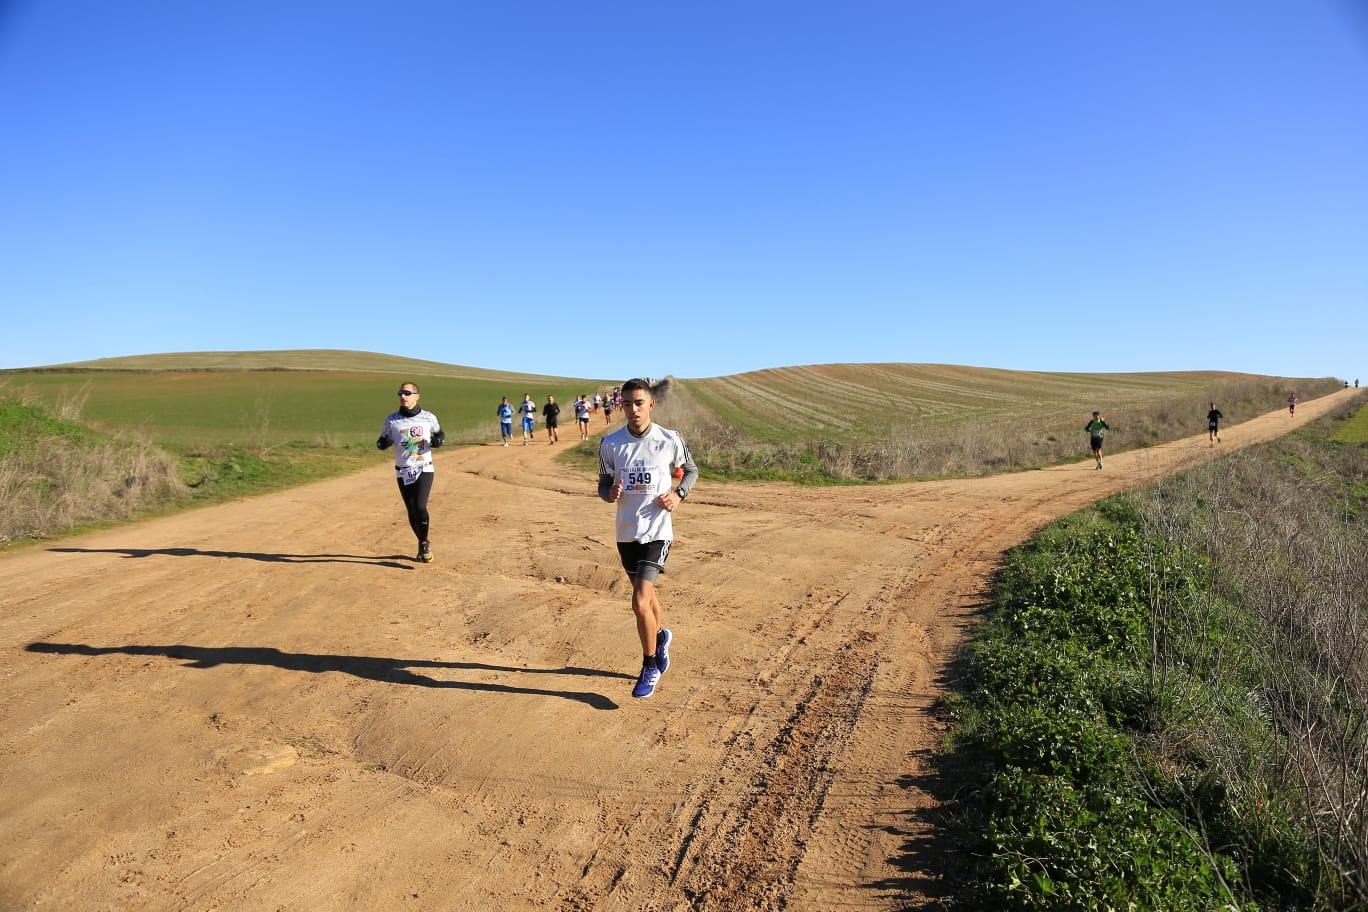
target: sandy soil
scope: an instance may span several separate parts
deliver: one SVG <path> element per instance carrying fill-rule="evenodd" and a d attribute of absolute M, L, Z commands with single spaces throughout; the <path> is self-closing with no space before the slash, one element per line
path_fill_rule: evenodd
<path fill-rule="evenodd" d="M 417 565 L 389 468 L 0 555 L 0 820 L 0 909 L 121 910 L 898 910 L 936 906 L 935 834 L 924 821 L 936 798 L 928 764 L 943 733 L 929 709 L 1001 553 L 1045 523 L 1107 494 L 1288 430 L 1356 392 L 1346 391 L 1228 428 L 1216 449 L 1204 435 L 1107 460 L 982 480 L 814 490 L 778 485 L 701 483 L 675 519 L 678 538 L 660 596 L 675 636 L 672 667 L 651 700 L 629 697 L 640 657 L 612 537 L 612 507 L 595 498 L 595 478 L 552 461 L 565 444 L 440 450 L 433 503 L 435 564 Z"/>

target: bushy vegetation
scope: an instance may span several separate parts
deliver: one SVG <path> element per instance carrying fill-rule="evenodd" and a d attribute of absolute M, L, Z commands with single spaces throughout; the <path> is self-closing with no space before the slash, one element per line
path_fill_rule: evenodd
<path fill-rule="evenodd" d="M 968 905 L 1005 910 L 1202 910 L 1223 909 L 1344 910 L 1368 908 L 1368 537 L 1368 448 L 1329 439 L 1342 417 L 1308 431 L 1233 455 L 1142 492 L 1113 498 L 1054 525 L 1007 556 L 988 612 L 965 655 L 961 688 L 946 703 L 957 722 L 944 769 L 959 799 L 951 804 L 962 863 L 954 872 Z"/>
<path fill-rule="evenodd" d="M 84 398 L 65 400 L 52 409 L 28 395 L 0 393 L 0 539 L 0 545 L 49 538 L 83 528 L 148 516 L 198 503 L 210 503 L 282 488 L 376 463 L 373 446 L 288 445 L 237 443 L 206 438 L 199 446 L 164 446 L 143 429 L 97 430 L 79 418 Z"/>
<path fill-rule="evenodd" d="M 0 544 L 16 540 L 38 538 L 87 523 L 132 517 L 183 497 L 186 491 L 177 474 L 174 459 L 142 437 L 132 435 L 118 436 L 97 432 L 72 419 L 54 414 L 35 404 L 0 398 L 0 504 Z"/>

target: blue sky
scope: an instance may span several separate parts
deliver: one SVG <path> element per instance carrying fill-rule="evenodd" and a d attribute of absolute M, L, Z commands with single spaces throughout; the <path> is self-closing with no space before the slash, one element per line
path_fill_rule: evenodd
<path fill-rule="evenodd" d="M 708 377 L 778 366 L 832 362 L 938 362 L 1045 371 L 1231 370 L 1294 376 L 1368 376 L 1368 6 L 1361 0 L 1042 0 L 643 3 L 578 1 L 127 0 L 0 0 L 0 368 L 159 352 L 317 348 L 359 349 L 504 370 L 601 378 L 640 374 Z"/>

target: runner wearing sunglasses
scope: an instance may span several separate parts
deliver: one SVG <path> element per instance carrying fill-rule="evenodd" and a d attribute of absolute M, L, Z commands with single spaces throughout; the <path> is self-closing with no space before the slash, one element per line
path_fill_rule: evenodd
<path fill-rule="evenodd" d="M 436 415 L 419 407 L 420 392 L 417 383 L 403 382 L 398 391 L 400 409 L 386 418 L 376 445 L 381 450 L 394 446 L 398 487 L 406 509 L 410 526 L 418 540 L 417 560 L 430 563 L 433 559 L 429 539 L 429 514 L 427 506 L 434 476 L 434 469 L 431 450 L 444 444 L 444 434 Z"/>

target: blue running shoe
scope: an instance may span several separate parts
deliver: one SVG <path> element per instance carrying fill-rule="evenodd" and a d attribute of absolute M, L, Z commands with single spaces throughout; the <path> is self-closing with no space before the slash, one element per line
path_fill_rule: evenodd
<path fill-rule="evenodd" d="M 656 662 L 659 671 L 662 676 L 668 669 L 669 665 L 669 654 L 668 650 L 672 639 L 672 635 L 670 629 L 662 628 L 658 631 L 657 640 Z"/>
<path fill-rule="evenodd" d="M 632 692 L 633 698 L 643 698 L 650 697 L 653 693 L 660 678 L 660 670 L 654 665 L 645 665 L 642 669 L 639 679 Z"/>

